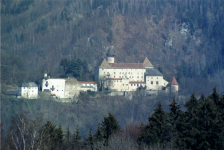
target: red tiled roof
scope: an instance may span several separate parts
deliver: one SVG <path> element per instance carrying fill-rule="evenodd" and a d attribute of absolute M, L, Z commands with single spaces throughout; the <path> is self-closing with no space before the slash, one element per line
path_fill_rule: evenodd
<path fill-rule="evenodd" d="M 108 80 L 122 80 L 122 78 L 105 78 Z"/>
<path fill-rule="evenodd" d="M 142 63 L 110 63 L 110 68 L 120 68 L 135 69 L 145 69 L 145 68 Z"/>
<path fill-rule="evenodd" d="M 129 81 L 130 84 L 145 84 L 145 82 L 143 81 Z"/>
<path fill-rule="evenodd" d="M 86 83 L 93 84 L 97 84 L 97 82 L 93 81 L 77 81 L 80 83 Z"/>
<path fill-rule="evenodd" d="M 169 84 L 172 85 L 179 85 L 174 76 L 172 80 Z"/>

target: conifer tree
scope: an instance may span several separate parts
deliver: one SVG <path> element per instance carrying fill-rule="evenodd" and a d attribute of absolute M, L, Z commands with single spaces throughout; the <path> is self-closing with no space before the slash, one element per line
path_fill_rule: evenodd
<path fill-rule="evenodd" d="M 176 133 L 174 139 L 174 146 L 180 149 L 185 149 L 187 146 L 185 140 L 186 142 L 186 120 L 185 113 L 182 111 L 181 111 L 178 118 L 176 122 Z"/>
<path fill-rule="evenodd" d="M 69 127 L 68 127 L 66 132 L 65 135 L 65 149 L 70 149 L 71 147 L 72 134 L 71 133 Z"/>
<path fill-rule="evenodd" d="M 181 106 L 180 105 L 176 103 L 175 98 L 173 98 L 173 100 L 169 106 L 170 107 L 169 110 L 170 108 L 169 118 L 169 122 L 171 126 L 171 130 L 172 134 L 171 132 L 172 135 L 171 140 L 175 135 L 176 137 L 176 126 L 178 118 L 180 117 L 181 109 L 180 110 Z"/>
<path fill-rule="evenodd" d="M 213 88 L 213 93 L 208 97 L 211 99 L 215 102 L 216 105 L 218 105 L 219 98 L 219 94 L 217 93 L 216 88 Z"/>
<path fill-rule="evenodd" d="M 198 118 L 199 111 L 200 109 L 198 100 L 196 98 L 194 92 L 191 96 L 190 100 L 184 105 L 187 109 L 186 116 L 186 139 L 185 141 L 187 145 L 187 148 L 191 148 L 195 149 L 196 148 L 197 138 L 199 138 L 200 134 L 199 127 L 199 116 Z"/>
<path fill-rule="evenodd" d="M 102 136 L 100 124 L 99 123 L 98 128 L 94 136 L 95 140 L 98 141 L 103 141 L 103 136 Z"/>
<path fill-rule="evenodd" d="M 109 138 L 112 134 L 120 131 L 120 127 L 118 122 L 115 116 L 110 112 L 108 113 L 109 115 L 108 117 L 104 117 L 104 119 L 102 123 L 100 124 L 102 125 L 101 129 L 103 136 L 103 137 L 105 140 L 105 141 L 107 145 L 108 141 Z"/>
<path fill-rule="evenodd" d="M 57 149 L 55 148 L 60 149 L 61 149 L 63 145 L 64 141 L 64 136 L 63 131 L 61 125 L 59 125 L 59 127 L 55 129 L 54 134 L 54 139 L 53 137 L 54 144 L 53 145 L 53 149 Z"/>
<path fill-rule="evenodd" d="M 73 149 L 76 148 L 80 149 L 82 145 L 81 141 L 82 137 L 81 138 L 80 133 L 78 127 L 78 125 L 74 134 L 73 133 L 72 142 L 72 147 Z"/>
<path fill-rule="evenodd" d="M 88 137 L 85 141 L 85 145 L 90 147 L 91 149 L 92 150 L 93 150 L 94 138 L 93 134 L 92 133 L 91 129 L 90 129 Z"/>
<path fill-rule="evenodd" d="M 154 109 L 154 112 L 150 118 L 149 116 L 149 124 L 145 126 L 143 131 L 141 133 L 140 139 L 138 140 L 142 141 L 148 145 L 153 144 L 155 144 L 160 143 L 158 144 L 164 143 L 169 141 L 169 133 L 170 127 L 168 124 L 168 117 L 167 113 L 163 110 L 162 106 L 163 105 L 159 102 L 156 109 Z"/>

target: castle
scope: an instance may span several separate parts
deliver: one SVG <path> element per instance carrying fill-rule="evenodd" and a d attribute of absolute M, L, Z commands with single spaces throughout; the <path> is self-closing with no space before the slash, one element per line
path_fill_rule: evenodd
<path fill-rule="evenodd" d="M 173 79 L 170 83 L 163 79 L 163 74 L 153 67 L 153 66 L 146 56 L 145 58 L 140 60 L 139 63 L 115 63 L 115 55 L 114 50 L 110 49 L 107 54 L 107 58 L 103 60 L 103 58 L 99 60 L 94 68 L 94 76 L 96 82 L 97 80 L 98 84 L 100 84 L 102 88 L 107 88 L 108 90 L 115 91 L 136 91 L 140 86 L 145 87 L 146 87 L 146 90 L 159 90 L 166 89 L 166 87 L 170 87 L 173 93 L 178 91 L 178 84 L 175 78 L 173 78 Z"/>

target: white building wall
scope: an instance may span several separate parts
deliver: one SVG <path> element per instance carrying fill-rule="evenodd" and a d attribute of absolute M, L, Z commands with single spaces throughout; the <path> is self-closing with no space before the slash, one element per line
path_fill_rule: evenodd
<path fill-rule="evenodd" d="M 18 90 L 21 94 L 21 98 L 22 97 L 30 99 L 36 99 L 38 96 L 38 87 L 19 87 Z"/>
<path fill-rule="evenodd" d="M 65 94 L 65 79 L 55 79 L 52 78 L 48 79 L 43 79 L 42 84 L 42 90 L 43 92 L 46 88 L 47 89 L 51 91 L 51 94 L 55 94 L 56 96 L 60 98 L 64 98 Z"/>

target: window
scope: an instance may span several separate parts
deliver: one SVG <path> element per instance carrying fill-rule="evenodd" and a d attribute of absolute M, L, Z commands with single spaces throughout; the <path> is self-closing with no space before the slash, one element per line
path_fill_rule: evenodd
<path fill-rule="evenodd" d="M 106 73 L 109 74 L 109 72 Z"/>
<path fill-rule="evenodd" d="M 130 75 L 130 72 L 129 73 Z"/>
<path fill-rule="evenodd" d="M 131 77 L 134 78 L 134 76 Z"/>
<path fill-rule="evenodd" d="M 135 87 L 135 84 L 134 85 Z"/>
<path fill-rule="evenodd" d="M 122 82 L 122 80 L 119 81 Z"/>
<path fill-rule="evenodd" d="M 131 76 L 130 77 L 131 79 Z"/>
<path fill-rule="evenodd" d="M 121 72 L 120 73 L 121 75 Z"/>
<path fill-rule="evenodd" d="M 116 74 L 116 72 L 113 73 Z"/>
<path fill-rule="evenodd" d="M 139 76 L 136 77 L 139 78 Z"/>
<path fill-rule="evenodd" d="M 131 85 L 132 87 L 132 84 Z"/>
<path fill-rule="evenodd" d="M 105 75 L 105 72 L 104 73 Z"/>
<path fill-rule="evenodd" d="M 150 78 L 153 79 L 153 77 Z"/>
<path fill-rule="evenodd" d="M 153 84 L 153 81 L 151 81 L 151 84 Z"/>
<path fill-rule="evenodd" d="M 157 80 L 156 82 L 157 86 L 159 83 Z"/>
<path fill-rule="evenodd" d="M 121 78 L 121 76 L 118 77 Z"/>
<path fill-rule="evenodd" d="M 125 85 L 128 86 L 128 84 Z"/>
<path fill-rule="evenodd" d="M 158 80 L 158 77 L 157 78 Z"/>
<path fill-rule="evenodd" d="M 124 84 L 123 85 L 124 87 Z"/>
<path fill-rule="evenodd" d="M 143 76 L 140 77 L 143 78 Z"/>
<path fill-rule="evenodd" d="M 117 81 L 118 83 L 118 80 Z"/>
<path fill-rule="evenodd" d="M 115 79 L 115 76 L 114 77 Z"/>

